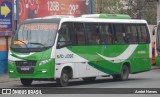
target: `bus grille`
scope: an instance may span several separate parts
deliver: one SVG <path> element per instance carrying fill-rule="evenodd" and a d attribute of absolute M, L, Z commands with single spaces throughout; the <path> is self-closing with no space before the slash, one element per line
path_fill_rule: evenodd
<path fill-rule="evenodd" d="M 32 74 L 34 71 L 36 65 L 36 61 L 16 61 L 17 72 L 21 74 Z"/>

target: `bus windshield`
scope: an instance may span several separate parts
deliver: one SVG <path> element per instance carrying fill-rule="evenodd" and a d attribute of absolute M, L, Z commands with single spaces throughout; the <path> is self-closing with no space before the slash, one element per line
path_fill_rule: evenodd
<path fill-rule="evenodd" d="M 58 25 L 58 23 L 31 23 L 29 24 L 22 24 L 19 30 L 14 36 L 11 42 L 11 49 L 13 49 L 15 51 L 41 51 L 52 46 L 53 46 L 55 39 L 57 31 Z"/>

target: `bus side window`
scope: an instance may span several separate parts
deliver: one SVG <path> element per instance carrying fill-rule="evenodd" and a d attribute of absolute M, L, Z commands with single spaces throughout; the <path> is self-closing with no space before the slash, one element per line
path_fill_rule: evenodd
<path fill-rule="evenodd" d="M 85 30 L 86 28 L 85 32 L 86 30 L 87 39 L 87 43 L 92 45 L 99 44 L 99 35 L 98 34 L 100 33 L 97 33 L 98 25 L 97 23 L 85 23 Z"/>
<path fill-rule="evenodd" d="M 99 25 L 100 31 L 100 44 L 112 44 L 113 37 L 112 36 L 111 29 L 111 25 L 109 24 L 101 24 Z"/>
<path fill-rule="evenodd" d="M 124 25 L 122 24 L 113 24 L 114 30 L 116 35 L 117 43 L 120 44 L 124 44 L 125 42 L 125 34 Z"/>
<path fill-rule="evenodd" d="M 74 44 L 72 40 L 71 39 L 71 35 L 73 30 L 71 30 L 71 25 L 73 24 L 69 23 L 63 23 L 61 26 L 59 34 L 57 46 L 60 47 L 66 46 Z"/>
<path fill-rule="evenodd" d="M 146 27 L 144 24 L 138 24 L 137 27 L 138 33 L 139 43 L 148 43 L 148 37 Z"/>
<path fill-rule="evenodd" d="M 77 41 L 76 39 L 78 45 L 85 45 L 85 35 L 84 30 L 85 32 L 83 23 L 74 23 L 74 27 L 73 27 L 75 31 L 76 37 Z"/>
<path fill-rule="evenodd" d="M 135 44 L 138 43 L 138 38 L 137 34 L 136 25 L 134 24 L 127 24 L 126 27 L 126 38 L 127 42 L 131 44 Z"/>

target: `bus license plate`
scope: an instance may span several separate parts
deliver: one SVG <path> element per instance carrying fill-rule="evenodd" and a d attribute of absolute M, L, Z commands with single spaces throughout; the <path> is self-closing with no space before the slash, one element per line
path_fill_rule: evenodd
<path fill-rule="evenodd" d="M 23 71 L 29 71 L 31 69 L 28 67 L 21 67 L 20 69 Z"/>

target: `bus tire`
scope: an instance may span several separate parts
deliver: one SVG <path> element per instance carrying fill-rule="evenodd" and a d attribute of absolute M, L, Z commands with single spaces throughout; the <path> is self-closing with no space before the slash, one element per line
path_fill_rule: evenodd
<path fill-rule="evenodd" d="M 20 78 L 21 83 L 25 86 L 31 86 L 31 85 L 33 81 L 32 79 L 24 78 Z"/>
<path fill-rule="evenodd" d="M 64 87 L 68 86 L 69 82 L 69 74 L 67 70 L 65 68 L 63 71 L 62 69 L 61 77 L 57 79 L 56 80 L 56 81 L 58 85 L 59 86 Z"/>
<path fill-rule="evenodd" d="M 96 77 L 89 77 L 88 78 L 84 78 L 82 79 L 86 82 L 91 82 L 95 81 Z"/>
<path fill-rule="evenodd" d="M 113 75 L 113 79 L 117 81 L 123 81 L 128 80 L 129 74 L 129 67 L 126 65 L 124 65 L 121 70 L 121 74 Z"/>

